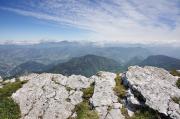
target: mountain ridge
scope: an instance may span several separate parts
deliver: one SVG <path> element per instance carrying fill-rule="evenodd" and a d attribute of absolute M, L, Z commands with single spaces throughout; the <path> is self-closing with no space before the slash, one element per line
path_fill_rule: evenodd
<path fill-rule="evenodd" d="M 175 69 L 179 70 L 180 68 L 180 59 L 175 58 L 163 55 L 153 55 L 148 57 L 138 65 L 143 66 L 147 65 L 151 66 L 154 66 L 166 69 L 167 70 L 171 70 Z"/>
<path fill-rule="evenodd" d="M 119 63 L 112 59 L 100 56 L 93 55 L 89 54 L 90 55 L 87 55 L 80 57 L 73 58 L 67 62 L 63 63 L 61 63 L 52 68 L 47 71 L 50 73 L 60 73 L 65 75 L 78 74 L 84 75 L 86 76 L 90 76 L 101 70 L 108 71 L 115 71 L 121 67 L 121 65 Z"/>

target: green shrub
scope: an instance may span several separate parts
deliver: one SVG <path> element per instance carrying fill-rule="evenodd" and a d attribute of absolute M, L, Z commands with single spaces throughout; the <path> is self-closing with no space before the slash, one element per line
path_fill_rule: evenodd
<path fill-rule="evenodd" d="M 179 77 L 176 83 L 176 85 L 180 90 L 180 79 Z"/>
<path fill-rule="evenodd" d="M 126 90 L 123 84 L 122 85 L 122 80 L 120 76 L 119 75 L 118 73 L 115 79 L 116 85 L 113 90 L 115 91 L 116 95 L 120 98 L 124 98 L 126 94 Z"/>
<path fill-rule="evenodd" d="M 24 83 L 26 83 L 26 81 L 17 81 L 13 83 L 9 83 L 5 85 L 4 86 L 4 87 L 0 89 L 0 119 L 19 119 L 20 117 L 20 111 L 19 107 L 11 98 L 12 93 L 16 92 L 19 88 L 21 88 Z"/>
<path fill-rule="evenodd" d="M 77 118 L 75 119 L 99 119 L 97 112 L 95 110 L 91 110 L 89 105 L 88 102 L 89 101 L 85 101 L 83 102 L 79 103 L 81 104 L 76 105 L 75 110 L 77 113 Z"/>

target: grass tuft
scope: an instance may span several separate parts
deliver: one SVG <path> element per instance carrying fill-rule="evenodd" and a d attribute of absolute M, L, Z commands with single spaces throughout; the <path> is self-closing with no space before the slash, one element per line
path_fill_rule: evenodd
<path fill-rule="evenodd" d="M 76 105 L 75 110 L 77 113 L 77 119 L 99 119 L 99 117 L 96 111 L 95 110 L 91 110 L 90 107 L 89 103 L 87 102 L 89 101 L 84 101 L 80 103 L 81 104 Z"/>
<path fill-rule="evenodd" d="M 160 119 L 160 117 L 157 112 L 147 107 L 142 107 L 144 108 L 141 108 L 135 112 L 135 113 L 132 118 L 131 116 L 131 119 Z"/>
<path fill-rule="evenodd" d="M 9 83 L 5 85 L 4 86 L 4 87 L 0 89 L 0 115 L 1 119 L 19 119 L 20 117 L 20 110 L 18 105 L 12 100 L 11 95 L 15 92 L 20 88 L 21 88 L 24 83 L 26 83 L 26 81 L 18 81 L 20 80 L 17 81 L 13 83 Z"/>
<path fill-rule="evenodd" d="M 116 95 L 120 98 L 124 98 L 126 94 L 126 90 L 123 84 L 122 85 L 122 80 L 121 75 L 120 77 L 118 73 L 115 79 L 116 85 L 113 90 L 115 91 Z"/>

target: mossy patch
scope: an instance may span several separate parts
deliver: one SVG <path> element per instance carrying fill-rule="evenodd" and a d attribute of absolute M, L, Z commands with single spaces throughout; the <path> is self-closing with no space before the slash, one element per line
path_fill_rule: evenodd
<path fill-rule="evenodd" d="M 80 103 L 81 104 L 76 105 L 75 110 L 77 114 L 77 118 L 75 119 L 99 119 L 98 113 L 94 110 L 91 110 L 90 106 L 88 101 L 84 101 Z"/>
<path fill-rule="evenodd" d="M 19 119 L 20 117 L 20 111 L 19 107 L 11 98 L 12 93 L 16 92 L 19 88 L 21 88 L 24 83 L 26 83 L 26 81 L 18 81 L 20 80 L 17 81 L 13 83 L 9 83 L 5 85 L 4 86 L 4 87 L 0 89 L 0 115 L 1 119 Z"/>
<path fill-rule="evenodd" d="M 116 95 L 120 98 L 124 98 L 126 94 L 126 90 L 123 84 L 122 85 L 122 80 L 121 75 L 120 77 L 118 73 L 115 79 L 116 85 L 113 90 L 115 91 Z"/>

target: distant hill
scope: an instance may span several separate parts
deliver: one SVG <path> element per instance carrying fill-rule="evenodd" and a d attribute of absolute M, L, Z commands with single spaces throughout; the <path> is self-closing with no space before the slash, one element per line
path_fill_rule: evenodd
<path fill-rule="evenodd" d="M 93 55 L 86 55 L 81 57 L 73 58 L 67 62 L 63 63 L 61 63 L 55 66 L 49 70 L 47 71 L 50 73 L 60 73 L 64 75 L 80 74 L 88 77 L 96 73 L 101 70 L 108 71 L 113 71 L 120 70 L 121 66 L 121 65 L 114 60 L 107 58 L 99 56 Z"/>
<path fill-rule="evenodd" d="M 10 72 L 11 77 L 12 76 L 16 76 L 30 73 L 35 72 L 41 72 L 47 69 L 47 66 L 43 64 L 35 62 L 36 61 L 30 61 L 23 63 L 17 66 L 12 70 Z"/>
<path fill-rule="evenodd" d="M 162 55 L 152 55 L 154 56 L 150 56 L 140 63 L 140 66 L 146 66 L 144 65 L 154 66 L 162 68 L 169 70 L 176 69 L 180 69 L 180 59 L 178 59 Z"/>

